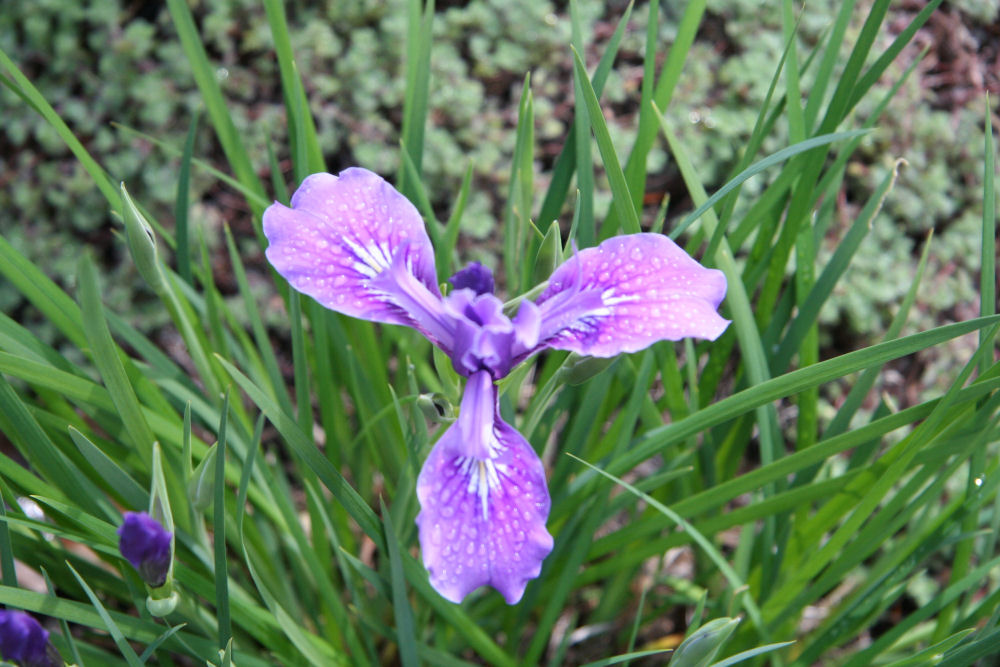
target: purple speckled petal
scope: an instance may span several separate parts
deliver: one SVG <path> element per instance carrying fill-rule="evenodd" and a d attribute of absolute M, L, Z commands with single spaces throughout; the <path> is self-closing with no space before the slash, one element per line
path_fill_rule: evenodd
<path fill-rule="evenodd" d="M 350 168 L 335 176 L 325 173 L 313 174 L 305 179 L 292 197 L 291 209 L 275 202 L 263 215 L 263 230 L 270 243 L 265 254 L 273 266 L 297 290 L 314 298 L 326 307 L 351 316 L 374 321 L 414 326 L 414 321 L 410 314 L 387 294 L 370 284 L 372 280 L 389 269 L 398 254 L 409 273 L 439 299 L 432 247 L 420 216 L 412 204 L 378 175 L 360 168 Z"/>
<path fill-rule="evenodd" d="M 545 526 L 550 504 L 542 463 L 528 442 L 512 427 L 501 420 L 497 409 L 496 390 L 487 371 L 480 371 L 470 378 L 462 404 L 459 419 L 441 436 L 424 464 L 417 482 L 417 493 L 422 509 L 417 518 L 422 555 L 433 586 L 446 599 L 457 603 L 478 587 L 488 585 L 498 590 L 510 605 L 519 601 L 529 580 L 539 575 L 542 561 L 552 549 L 553 541 Z"/>
<path fill-rule="evenodd" d="M 548 287 L 537 300 L 541 318 L 540 346 L 571 350 L 581 354 L 604 357 L 640 350 L 660 340 L 676 340 L 689 336 L 715 340 L 729 324 L 716 311 L 726 292 L 726 279 L 721 271 L 704 268 L 666 236 L 648 233 L 612 237 L 596 247 L 580 251 L 558 268 L 550 278 Z"/>

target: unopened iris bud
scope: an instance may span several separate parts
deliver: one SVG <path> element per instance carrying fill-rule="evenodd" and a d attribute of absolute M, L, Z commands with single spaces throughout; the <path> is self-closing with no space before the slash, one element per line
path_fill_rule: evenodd
<path fill-rule="evenodd" d="M 213 503 L 215 484 L 214 470 L 218 446 L 210 448 L 203 459 L 196 468 L 188 484 L 188 496 L 193 507 L 200 512 L 206 509 Z"/>
<path fill-rule="evenodd" d="M 24 667 L 56 667 L 64 664 L 57 650 L 49 641 L 49 634 L 30 614 L 17 610 L 0 610 L 0 652 L 4 660 L 14 662 Z"/>
<path fill-rule="evenodd" d="M 420 394 L 417 399 L 417 404 L 425 416 L 428 420 L 435 423 L 450 422 L 455 419 L 455 410 L 454 405 L 442 394 L 436 392 L 432 394 Z"/>
<path fill-rule="evenodd" d="M 139 513 L 127 512 L 124 516 L 124 522 L 118 531 L 120 552 L 138 572 L 143 581 L 152 588 L 159 588 L 165 584 L 171 567 L 172 555 L 172 534 L 148 514 L 144 512 Z"/>
<path fill-rule="evenodd" d="M 128 194 L 122 182 L 120 189 L 122 199 L 123 219 L 125 224 L 127 244 L 136 266 L 141 276 L 155 292 L 160 293 L 164 288 L 164 277 L 160 267 L 155 237 L 151 227 Z"/>
<path fill-rule="evenodd" d="M 685 639 L 671 657 L 670 664 L 675 664 L 679 667 L 705 667 L 713 662 L 721 649 L 733 633 L 740 622 L 741 618 L 718 618 L 707 622 Z"/>
<path fill-rule="evenodd" d="M 477 295 L 482 294 L 493 294 L 495 285 L 493 276 L 490 269 L 476 262 L 472 262 L 465 268 L 455 273 L 448 281 L 456 290 L 466 288 L 472 289 Z"/>

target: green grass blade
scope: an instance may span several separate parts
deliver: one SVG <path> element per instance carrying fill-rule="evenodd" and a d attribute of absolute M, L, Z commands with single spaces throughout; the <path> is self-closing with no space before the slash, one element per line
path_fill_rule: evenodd
<path fill-rule="evenodd" d="M 530 182 L 527 189 L 521 185 L 534 177 L 530 164 L 533 151 L 534 136 L 533 125 L 533 104 L 530 83 L 530 75 L 526 75 L 523 84 L 519 107 L 514 153 L 512 157 L 508 197 L 504 213 L 504 267 L 508 285 L 508 291 L 516 294 L 522 292 L 527 287 L 523 284 L 524 274 L 520 259 L 524 254 L 526 245 L 529 241 L 531 208 Z M 527 165 L 527 172 L 523 171 Z"/>
<path fill-rule="evenodd" d="M 228 579 L 229 571 L 226 546 L 225 465 L 227 446 L 227 429 L 229 409 L 229 393 L 227 389 L 221 409 L 215 460 L 214 480 L 213 520 L 214 534 L 213 538 L 214 548 L 215 599 L 218 628 L 218 649 L 225 650 L 232 638 L 232 631 Z"/>
<path fill-rule="evenodd" d="M 807 126 L 810 130 L 814 127 L 815 121 L 825 99 L 825 94 L 829 87 L 836 66 L 841 54 L 841 50 L 846 32 L 849 26 L 856 0 L 847 0 L 842 2 L 831 30 L 812 86 L 804 113 L 804 119 Z"/>
<path fill-rule="evenodd" d="M 83 324 L 94 362 L 105 384 L 138 455 L 146 466 L 151 465 L 154 436 L 144 417 L 137 397 L 128 378 L 104 316 L 96 270 L 90 255 L 86 252 L 81 259 L 78 272 L 80 307 L 83 314 Z"/>
<path fill-rule="evenodd" d="M 294 61 L 289 31 L 284 8 L 280 0 L 265 0 L 264 6 L 274 42 L 289 128 L 289 136 L 292 137 L 293 160 L 296 178 L 299 183 L 307 174 L 324 171 L 325 167 L 313 119 L 309 112 L 308 101 Z"/>
<path fill-rule="evenodd" d="M 416 174 L 416 179 L 409 177 L 401 165 L 397 180 L 399 191 L 413 201 L 414 185 L 421 180 L 421 174 L 425 132 L 429 103 L 429 92 L 430 66 L 433 37 L 434 0 L 427 0 L 426 5 L 420 0 L 408 0 L 408 23 L 406 43 L 406 79 L 401 138 L 406 153 L 412 159 Z"/>
<path fill-rule="evenodd" d="M 148 506 L 149 502 L 149 493 L 141 486 L 120 466 L 81 432 L 75 428 L 69 427 L 69 434 L 82 455 L 86 458 L 100 478 L 106 482 L 127 504 L 133 510 L 138 511 Z"/>
<path fill-rule="evenodd" d="M 575 120 L 566 135 L 565 142 L 552 170 L 552 177 L 541 206 L 538 219 L 543 224 L 558 217 L 565 203 L 577 160 L 575 153 L 579 134 L 585 134 L 589 145 L 589 133 L 577 128 L 589 128 L 589 121 L 585 124 L 578 124 Z M 634 2 L 630 1 L 607 44 L 591 80 L 592 85 L 599 98 L 602 93 L 604 86 L 610 73 L 629 19 Z"/>
<path fill-rule="evenodd" d="M 997 221 L 996 200 L 996 150 L 992 127 L 992 118 L 989 108 L 989 100 L 987 96 L 987 112 L 985 116 L 984 141 L 983 211 L 982 226 L 980 286 L 980 316 L 989 316 L 995 314 L 997 306 L 996 299 L 996 279 L 997 242 L 996 225 Z M 984 374 L 993 361 L 989 349 L 983 349 L 979 373 Z M 980 344 L 982 344 L 984 334 L 980 333 Z"/>
<path fill-rule="evenodd" d="M 20 71 L 6 53 L 0 50 L 0 68 L 6 71 L 15 86 L 15 91 L 33 107 L 52 127 L 91 177 L 106 199 L 110 208 L 120 211 L 120 198 L 118 197 L 116 185 L 104 170 L 90 154 L 80 141 L 39 91 Z"/>
<path fill-rule="evenodd" d="M 215 74 L 215 68 L 210 63 L 189 6 L 185 0 L 167 0 L 166 4 L 196 82 L 217 136 L 229 163 L 239 182 L 259 196 L 265 197 L 263 185 L 258 177 L 237 129 L 228 110 Z M 251 199 L 250 204 L 253 210 L 258 234 L 262 234 L 259 222 L 263 209 Z"/>
<path fill-rule="evenodd" d="M 886 197 L 894 185 L 901 162 L 897 161 L 892 169 L 878 186 L 842 240 L 817 281 L 798 307 L 798 313 L 789 326 L 789 330 L 771 361 L 771 372 L 780 373 L 786 369 L 811 328 L 815 324 L 822 306 L 833 291 L 871 227 L 872 222 L 879 212 Z M 810 235 L 812 230 L 806 230 Z"/>
<path fill-rule="evenodd" d="M 685 61 L 697 34 L 707 5 L 707 0 L 690 0 L 686 5 L 682 16 L 678 24 L 676 37 L 668 53 L 652 95 L 652 100 L 657 108 L 664 110 L 668 109 L 673 94 L 681 75 Z M 655 142 L 659 128 L 658 118 L 660 112 L 654 112 L 652 106 L 647 105 L 640 108 L 639 125 L 635 142 L 625 166 L 625 179 L 631 185 L 632 207 L 637 210 L 641 205 L 645 194 L 645 186 L 647 169 L 646 164 L 647 157 Z"/>
<path fill-rule="evenodd" d="M 282 410 L 288 414 L 294 414 L 291 400 L 275 354 L 248 281 L 241 256 L 229 227 L 225 226 L 225 237 L 234 276 L 236 280 L 254 336 L 258 351 L 266 368 L 272 394 L 278 401 Z"/>
<path fill-rule="evenodd" d="M 825 146 L 835 142 L 856 138 L 868 134 L 870 130 L 853 130 L 816 136 L 780 150 L 748 167 L 725 184 L 710 197 L 706 198 L 694 211 L 686 216 L 670 233 L 671 238 L 676 239 L 694 223 L 726 196 L 754 176 L 795 156 L 821 146 Z"/>
<path fill-rule="evenodd" d="M 188 213 L 189 209 L 190 174 L 195 142 L 198 128 L 199 114 L 195 112 L 191 120 L 182 155 L 178 177 L 174 211 L 175 215 L 176 255 L 179 276 L 188 283 L 192 284 L 191 254 Z"/>
<path fill-rule="evenodd" d="M 79 573 L 78 573 L 68 561 L 66 564 L 79 584 L 84 590 L 119 650 L 131 667 L 144 667 L 142 663 L 120 628 L 108 613 L 101 601 Z"/>
<path fill-rule="evenodd" d="M 382 501 L 381 508 L 384 519 L 383 523 L 388 551 L 389 562 L 396 635 L 399 643 L 400 661 L 404 667 L 414 667 L 419 664 L 418 653 L 415 636 L 413 612 L 406 594 L 406 584 L 400 557 L 400 546 L 393 524 L 390 512 Z"/>
<path fill-rule="evenodd" d="M 606 174 L 610 183 L 613 199 L 612 207 L 621 223 L 621 229 L 626 233 L 637 233 L 641 231 L 637 210 L 638 206 L 634 202 L 606 123 L 600 103 L 587 75 L 585 65 L 579 53 L 574 49 L 574 64 L 575 80 L 581 88 L 590 126 L 596 140 Z"/>
<path fill-rule="evenodd" d="M 609 463 L 607 470 L 613 474 L 620 474 L 653 455 L 670 443 L 677 442 L 777 399 L 800 393 L 804 390 L 879 364 L 914 353 L 953 338 L 985 328 L 1000 322 L 1000 316 L 991 316 L 946 325 L 898 339 L 881 343 L 800 369 L 785 374 L 722 399 L 682 420 L 647 431 L 624 456 Z"/>
<path fill-rule="evenodd" d="M 311 441 L 298 427 L 297 423 L 291 414 L 281 409 L 279 405 L 228 361 L 219 358 L 219 361 L 235 381 L 275 426 L 292 449 L 317 475 L 351 515 L 366 534 L 379 544 L 382 542 L 380 523 L 375 514 L 358 493 L 348 483 L 340 473 L 319 451 Z"/>
<path fill-rule="evenodd" d="M 232 188 L 246 198 L 250 205 L 261 211 L 272 203 L 263 191 L 257 191 L 238 180 L 216 168 L 204 160 L 193 158 L 192 164 Z M 181 156 L 182 151 L 158 138 L 135 129 L 118 123 L 112 123 L 112 125 L 126 134 L 140 138 L 151 143 L 170 155 Z"/>
<path fill-rule="evenodd" d="M 574 91 L 574 111 L 573 133 L 577 195 L 576 208 L 574 215 L 575 226 L 571 227 L 570 238 L 576 240 L 579 246 L 585 248 L 594 245 L 596 231 L 593 200 L 594 188 L 593 162 L 591 152 L 591 132 L 582 130 L 591 126 L 587 105 L 583 102 L 585 95 L 580 77 L 586 74 L 574 67 L 573 81 Z M 580 15 L 577 0 L 571 0 L 570 5 L 572 40 L 572 46 L 575 52 L 585 52 Z"/>
<path fill-rule="evenodd" d="M 655 499 L 632 485 L 600 468 L 567 452 L 567 455 L 579 461 L 595 472 L 609 479 L 647 503 L 666 516 L 687 534 L 701 549 L 724 576 L 735 594 L 740 596 L 741 602 L 748 615 L 755 624 L 761 636 L 767 636 L 767 630 L 760 610 L 749 594 L 746 584 L 713 544 L 691 524 L 678 514 Z"/>
<path fill-rule="evenodd" d="M 892 43 L 857 81 L 851 92 L 849 108 L 853 108 L 882 76 L 920 29 L 941 4 L 943 0 L 930 0 L 902 31 L 898 33 Z"/>

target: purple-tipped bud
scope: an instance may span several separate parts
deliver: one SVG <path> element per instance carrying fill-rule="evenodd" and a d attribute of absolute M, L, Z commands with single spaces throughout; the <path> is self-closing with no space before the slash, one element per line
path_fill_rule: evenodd
<path fill-rule="evenodd" d="M 160 523 L 145 512 L 139 513 L 127 512 L 124 516 L 124 522 L 118 531 L 120 552 L 132 565 L 137 570 L 144 582 L 153 588 L 157 588 L 165 584 L 170 568 L 172 555 L 171 548 L 172 533 L 168 532 Z"/>
<path fill-rule="evenodd" d="M 63 663 L 56 649 L 49 642 L 49 634 L 30 614 L 17 610 L 0 610 L 0 652 L 4 660 L 14 662 L 25 667 L 55 667 Z"/>
<path fill-rule="evenodd" d="M 466 288 L 472 289 L 477 295 L 494 292 L 494 279 L 490 269 L 476 262 L 472 262 L 468 266 L 454 274 L 448 281 L 456 290 Z"/>

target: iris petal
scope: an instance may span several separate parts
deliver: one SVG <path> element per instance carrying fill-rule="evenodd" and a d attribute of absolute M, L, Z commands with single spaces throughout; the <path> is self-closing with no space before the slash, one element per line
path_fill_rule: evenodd
<path fill-rule="evenodd" d="M 696 337 L 715 340 L 730 323 L 718 314 L 717 309 L 725 295 L 727 286 L 724 273 L 703 267 L 666 236 L 644 233 L 614 237 L 593 248 L 582 250 L 555 270 L 548 285 L 537 301 L 541 319 L 540 346 L 574 351 L 581 354 L 604 357 L 641 350 L 657 341 Z"/>
<path fill-rule="evenodd" d="M 417 518 L 422 555 L 433 585 L 442 596 L 458 603 L 470 592 L 483 585 L 493 586 L 511 605 L 520 600 L 528 581 L 540 573 L 542 561 L 552 549 L 553 541 L 545 526 L 550 504 L 543 466 L 531 446 L 519 433 L 500 418 L 496 401 L 496 391 L 488 374 L 483 370 L 470 378 L 459 419 L 439 439 L 423 466 L 417 482 L 417 493 L 422 509 Z M 491 441 L 485 443 L 472 441 L 486 437 Z"/>
<path fill-rule="evenodd" d="M 292 197 L 291 209 L 275 202 L 263 215 L 263 230 L 270 243 L 265 255 L 274 267 L 295 289 L 312 297 L 326 307 L 344 314 L 373 321 L 415 326 L 414 317 L 371 281 L 389 270 L 395 259 L 439 301 L 440 297 L 435 274 L 433 250 L 421 217 L 412 204 L 376 173 L 353 167 L 336 176 L 324 173 L 314 174 L 305 179 Z"/>

